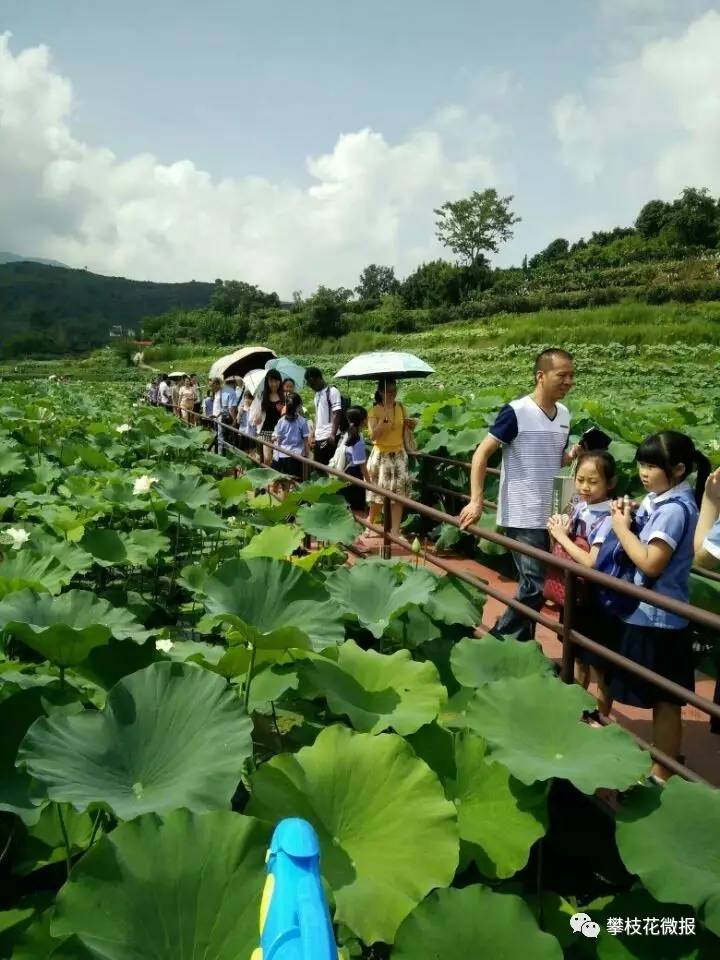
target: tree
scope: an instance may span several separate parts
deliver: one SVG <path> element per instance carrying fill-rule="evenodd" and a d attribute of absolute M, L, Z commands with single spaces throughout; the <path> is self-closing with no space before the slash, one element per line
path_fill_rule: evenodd
<path fill-rule="evenodd" d="M 383 296 L 397 293 L 400 285 L 395 276 L 393 267 L 382 266 L 374 264 L 370 264 L 361 272 L 359 285 L 354 289 L 361 301 L 380 301 Z"/>
<path fill-rule="evenodd" d="M 226 316 L 237 312 L 247 315 L 259 307 L 272 307 L 279 306 L 279 296 L 275 293 L 267 294 L 254 285 L 239 281 L 226 281 L 216 280 L 215 286 L 210 297 L 210 307 Z"/>
<path fill-rule="evenodd" d="M 440 306 L 456 305 L 460 302 L 462 293 L 461 277 L 463 269 L 445 260 L 436 260 L 422 265 L 406 278 L 402 284 L 400 290 L 404 302 L 408 308 L 428 308 Z"/>
<path fill-rule="evenodd" d="M 436 223 L 438 239 L 468 265 L 474 265 L 485 251 L 497 253 L 500 243 L 508 241 L 513 235 L 512 226 L 521 220 L 509 209 L 513 196 L 500 197 L 493 187 L 480 192 L 474 191 L 470 197 L 453 202 L 447 202 L 433 212 L 439 217 Z"/>
<path fill-rule="evenodd" d="M 672 205 L 661 200 L 656 199 L 650 201 L 643 206 L 635 222 L 635 226 L 639 234 L 645 239 L 650 239 L 659 236 L 669 223 L 672 217 Z"/>
<path fill-rule="evenodd" d="M 554 240 L 543 250 L 530 259 L 529 264 L 531 268 L 533 268 L 556 261 L 566 259 L 569 253 L 569 244 L 567 240 L 563 238 L 558 238 Z"/>
<path fill-rule="evenodd" d="M 323 338 L 342 336 L 346 331 L 346 324 L 343 314 L 348 302 L 352 296 L 352 291 L 346 288 L 331 289 L 321 285 L 313 297 L 306 301 L 300 323 L 302 332 L 309 335 Z"/>
<path fill-rule="evenodd" d="M 713 247 L 717 244 L 720 225 L 720 212 L 717 205 L 707 189 L 685 188 L 680 198 L 672 204 L 671 224 L 679 241 L 684 245 L 691 246 Z"/>

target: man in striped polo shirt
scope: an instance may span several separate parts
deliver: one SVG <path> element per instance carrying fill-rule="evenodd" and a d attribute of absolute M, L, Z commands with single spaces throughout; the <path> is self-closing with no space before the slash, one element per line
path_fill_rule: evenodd
<path fill-rule="evenodd" d="M 573 385 L 574 372 L 572 356 L 564 350 L 553 348 L 539 353 L 534 366 L 535 386 L 534 392 L 504 406 L 473 456 L 471 475 L 471 500 L 458 517 L 463 527 L 473 524 L 482 514 L 486 473 L 489 459 L 502 446 L 502 462 L 497 517 L 497 522 L 511 538 L 544 550 L 549 549 L 547 522 L 551 512 L 553 480 L 558 471 L 577 456 L 577 448 L 567 451 L 570 423 L 569 411 L 561 402 Z M 545 572 L 542 562 L 514 551 L 513 558 L 519 581 L 514 598 L 537 611 L 542 607 Z M 491 630 L 496 636 L 512 636 L 525 642 L 534 636 L 534 623 L 508 607 Z"/>

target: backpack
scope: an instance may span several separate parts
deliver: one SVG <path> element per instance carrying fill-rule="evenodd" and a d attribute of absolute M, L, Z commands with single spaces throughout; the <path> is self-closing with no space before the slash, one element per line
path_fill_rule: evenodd
<path fill-rule="evenodd" d="M 595 570 L 631 584 L 652 588 L 657 579 L 648 577 L 643 574 L 641 583 L 637 585 L 635 577 L 637 569 L 625 552 L 612 528 L 600 548 L 595 565 Z M 619 593 L 613 588 L 595 587 L 597 603 L 609 615 L 623 619 L 634 613 L 641 601 L 624 594 Z M 681 541 L 685 536 L 689 523 L 689 513 L 686 503 L 680 498 L 670 498 L 663 504 L 679 503 L 684 513 L 684 525 Z M 630 530 L 638 536 L 649 518 L 649 514 L 641 522 L 634 518 Z"/>
<path fill-rule="evenodd" d="M 543 591 L 544 599 L 552 601 L 559 607 L 565 607 L 565 572 L 559 568 L 551 567 L 547 570 Z M 578 578 L 575 596 L 575 606 L 584 606 L 587 602 L 588 584 L 584 579 Z M 566 560 L 573 560 L 565 549 L 560 543 L 554 542 L 551 551 L 553 555 Z M 578 536 L 573 529 L 572 536 L 573 542 L 584 551 L 589 552 L 591 548 L 589 542 L 583 537 Z"/>
<path fill-rule="evenodd" d="M 339 412 L 339 430 L 344 433 L 348 430 L 349 424 L 347 417 L 347 411 L 351 405 L 351 398 L 340 393 L 341 408 Z M 330 385 L 325 390 L 326 401 L 328 406 L 328 411 L 330 422 L 332 419 L 332 412 L 330 400 Z"/>

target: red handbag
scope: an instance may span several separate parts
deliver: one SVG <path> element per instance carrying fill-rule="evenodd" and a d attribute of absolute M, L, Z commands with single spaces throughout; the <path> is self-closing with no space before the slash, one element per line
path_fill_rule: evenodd
<path fill-rule="evenodd" d="M 544 599 L 551 601 L 559 607 L 565 607 L 565 571 L 555 567 L 548 567 L 543 590 Z M 551 552 L 555 556 L 567 560 L 572 560 L 565 548 L 555 540 Z M 582 605 L 587 586 L 586 581 L 580 579 L 576 593 L 576 604 Z M 590 552 L 591 546 L 585 538 L 577 536 L 573 538 L 573 543 L 586 552 Z"/>

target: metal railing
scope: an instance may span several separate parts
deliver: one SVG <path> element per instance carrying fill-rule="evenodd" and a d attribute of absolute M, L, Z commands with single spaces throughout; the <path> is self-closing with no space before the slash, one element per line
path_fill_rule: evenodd
<path fill-rule="evenodd" d="M 566 615 L 562 624 L 496 589 L 482 579 L 455 568 L 449 563 L 424 551 L 425 561 L 467 583 L 556 634 L 562 643 L 561 678 L 565 683 L 574 683 L 575 648 L 579 646 L 595 654 L 604 660 L 650 683 L 655 687 L 690 704 L 708 716 L 720 720 L 720 706 L 581 634 L 573 626 L 573 601 L 576 579 L 581 579 L 675 614 L 701 626 L 720 632 L 720 616 L 692 605 L 621 580 L 513 539 L 497 532 L 471 525 L 463 531 L 512 551 L 537 559 L 545 565 L 563 571 L 565 581 Z M 227 424 L 220 425 L 216 419 L 194 414 L 195 422 L 204 421 L 218 436 L 236 436 L 259 447 L 271 449 L 302 463 L 304 479 L 314 471 L 342 479 L 345 483 L 358 486 L 383 498 L 383 528 L 378 527 L 359 517 L 358 522 L 382 536 L 382 556 L 391 557 L 393 544 L 407 548 L 407 541 L 392 534 L 390 522 L 392 501 L 438 524 L 448 524 L 460 528 L 457 517 L 405 496 L 392 493 L 383 488 L 295 453 L 262 438 L 253 436 Z M 708 783 L 705 779 L 676 758 L 671 757 L 630 730 L 625 728 L 635 742 L 666 768 L 690 781 Z M 442 462 L 447 459 L 419 452 L 413 456 Z M 469 467 L 464 461 L 448 460 L 452 465 Z M 225 441 L 231 451 L 243 453 Z"/>

